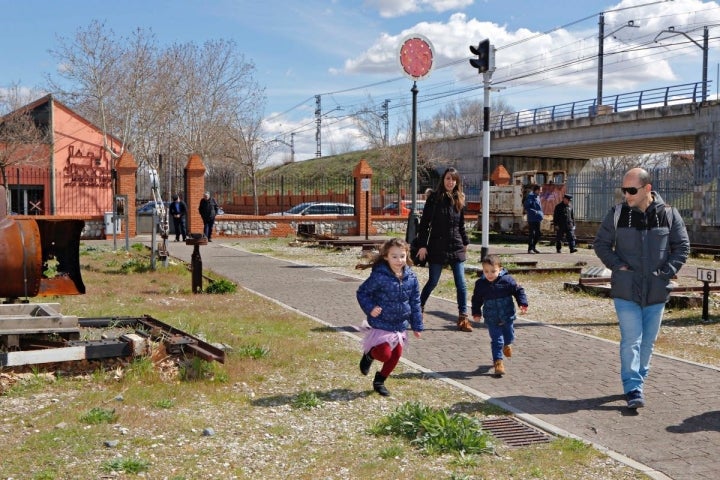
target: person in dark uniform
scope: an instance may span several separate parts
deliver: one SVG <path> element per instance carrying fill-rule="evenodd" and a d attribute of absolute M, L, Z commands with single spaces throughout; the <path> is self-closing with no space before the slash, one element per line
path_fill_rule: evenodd
<path fill-rule="evenodd" d="M 575 226 L 574 213 L 571 203 L 572 195 L 565 194 L 562 201 L 556 205 L 553 216 L 553 220 L 556 236 L 556 248 L 557 254 L 561 252 L 564 237 L 568 244 L 571 254 L 576 252 Z"/>
<path fill-rule="evenodd" d="M 173 201 L 170 206 L 170 214 L 173 220 L 175 235 L 175 241 L 179 242 L 181 236 L 184 242 L 186 239 L 186 228 L 187 206 L 185 202 L 181 200 L 179 195 L 177 194 L 173 197 Z"/>

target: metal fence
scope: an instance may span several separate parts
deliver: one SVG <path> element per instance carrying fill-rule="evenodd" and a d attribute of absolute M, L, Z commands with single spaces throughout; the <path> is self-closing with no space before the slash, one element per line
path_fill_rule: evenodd
<path fill-rule="evenodd" d="M 584 172 L 577 175 L 569 175 L 567 180 L 566 191 L 573 196 L 574 213 L 577 220 L 582 221 L 601 221 L 612 206 L 622 201 L 622 196 L 619 188 L 622 184 L 623 172 Z M 663 199 L 665 203 L 678 209 L 686 224 L 692 223 L 693 219 L 694 188 L 694 180 L 692 170 L 685 168 L 675 168 L 670 167 L 656 169 L 649 171 L 653 188 Z M 717 180 L 703 186 L 705 206 L 704 210 L 706 214 L 703 218 L 703 224 L 710 226 L 718 226 L 718 189 Z"/>
<path fill-rule="evenodd" d="M 541 124 L 550 122 L 624 111 L 639 110 L 667 106 L 672 104 L 697 103 L 702 101 L 702 92 L 703 82 L 691 83 L 614 95 L 603 97 L 602 105 L 598 107 L 596 98 L 576 101 L 557 105 L 500 114 L 491 117 L 490 128 L 493 131 L 509 128 L 517 128 Z M 704 85 L 709 86 L 709 81 Z"/>
<path fill-rule="evenodd" d="M 10 199 L 10 212 L 25 215 L 100 215 L 113 209 L 111 183 L 107 178 L 90 175 L 78 177 L 66 175 L 64 171 L 58 169 L 53 176 L 46 168 L 21 166 L 7 168 L 6 172 Z"/>
<path fill-rule="evenodd" d="M 619 189 L 622 183 L 623 172 L 589 171 L 567 177 L 566 192 L 572 195 L 575 215 L 578 221 L 600 222 L 611 207 L 623 199 Z M 335 200 L 352 203 L 354 198 L 354 180 L 351 176 L 336 178 L 301 179 L 281 176 L 271 176 L 258 181 L 257 196 L 283 197 L 282 208 L 286 210 L 301 201 L 311 201 L 315 195 L 337 194 L 343 198 Z M 650 170 L 653 188 L 666 202 L 679 210 L 686 223 L 692 223 L 695 182 L 691 168 L 668 167 Z M 211 192 L 228 213 L 232 213 L 234 202 L 244 198 L 247 206 L 247 198 L 252 196 L 252 185 L 248 178 L 219 179 L 209 175 L 206 180 L 206 189 Z M 370 202 L 373 213 L 380 214 L 386 205 L 400 199 L 410 200 L 411 185 L 408 181 L 398 188 L 392 181 L 385 179 L 374 179 L 371 183 Z M 702 223 L 709 226 L 720 226 L 718 182 L 713 181 L 703 186 L 706 215 Z M 482 180 L 480 175 L 463 177 L 463 185 L 467 202 L 480 202 L 482 194 Z M 184 179 L 180 177 L 167 178 L 162 176 L 164 185 L 169 185 L 170 193 L 183 192 Z M 149 191 L 147 179 L 138 171 L 138 200 L 143 201 L 142 191 Z M 423 200 L 426 187 L 435 188 L 436 184 L 426 180 L 418 185 L 419 198 Z M 260 210 L 259 214 L 280 211 L 281 204 L 277 202 Z M 170 199 L 170 194 L 163 193 L 163 198 Z"/>

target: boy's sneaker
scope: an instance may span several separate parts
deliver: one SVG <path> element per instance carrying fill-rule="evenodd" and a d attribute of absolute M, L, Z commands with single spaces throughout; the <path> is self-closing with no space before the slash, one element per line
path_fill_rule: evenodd
<path fill-rule="evenodd" d="M 511 358 L 512 356 L 512 348 L 511 344 L 508 344 L 504 346 L 502 350 L 503 354 L 506 358 Z"/>
<path fill-rule="evenodd" d="M 505 370 L 504 365 L 502 360 L 495 360 L 494 363 L 494 371 L 496 376 L 501 376 L 505 374 Z"/>
<path fill-rule="evenodd" d="M 636 409 L 642 407 L 644 407 L 645 403 L 644 395 L 639 389 L 635 389 L 626 394 L 627 404 L 628 409 Z"/>

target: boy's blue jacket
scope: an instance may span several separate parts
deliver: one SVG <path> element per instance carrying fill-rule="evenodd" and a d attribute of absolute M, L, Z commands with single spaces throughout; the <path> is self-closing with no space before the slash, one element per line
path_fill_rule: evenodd
<path fill-rule="evenodd" d="M 424 330 L 420 302 L 420 292 L 418 279 L 410 267 L 405 266 L 402 281 L 397 278 L 386 263 L 382 262 L 373 267 L 371 274 L 360 286 L 357 291 L 356 296 L 361 308 L 366 315 L 368 323 L 371 327 L 389 331 L 404 331 L 408 322 L 413 330 L 419 332 Z M 371 317 L 370 312 L 375 306 L 379 306 L 383 309 L 379 317 Z"/>
<path fill-rule="evenodd" d="M 517 284 L 514 278 L 503 267 L 495 281 L 489 282 L 484 275 L 476 281 L 472 298 L 472 316 L 482 315 L 486 323 L 498 324 L 516 319 L 516 311 L 513 297 L 519 306 L 528 306 L 528 301 L 523 287 Z"/>

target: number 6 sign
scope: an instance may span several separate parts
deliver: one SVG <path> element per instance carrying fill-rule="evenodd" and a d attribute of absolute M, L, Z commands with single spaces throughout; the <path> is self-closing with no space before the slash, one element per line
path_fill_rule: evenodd
<path fill-rule="evenodd" d="M 709 269 L 697 268 L 697 280 L 709 283 L 716 283 L 717 271 L 714 269 Z"/>

